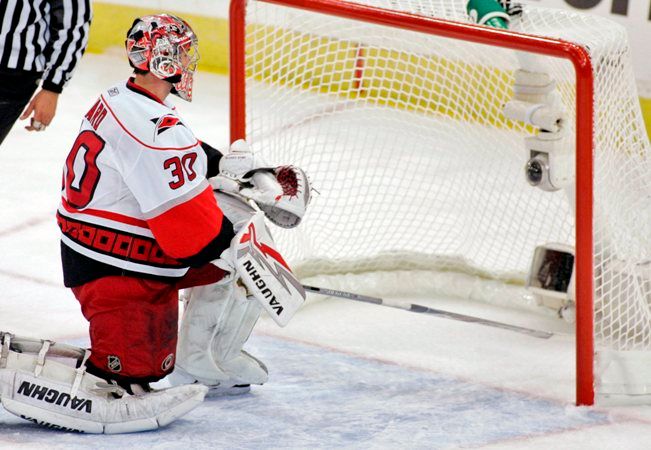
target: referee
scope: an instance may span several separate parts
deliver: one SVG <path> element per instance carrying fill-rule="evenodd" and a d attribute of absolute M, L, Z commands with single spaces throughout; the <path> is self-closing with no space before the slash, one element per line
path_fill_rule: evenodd
<path fill-rule="evenodd" d="M 30 122 L 26 129 L 32 131 L 42 131 L 49 125 L 55 115 L 58 97 L 86 48 L 90 23 L 92 14 L 90 0 L 0 0 L 0 145 L 2 143 L 17 118 L 26 119 L 31 115 Z M 31 98 L 40 83 L 41 89 Z"/>

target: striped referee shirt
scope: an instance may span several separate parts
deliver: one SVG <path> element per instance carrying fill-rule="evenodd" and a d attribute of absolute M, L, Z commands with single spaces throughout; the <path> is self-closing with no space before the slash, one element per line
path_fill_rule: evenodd
<path fill-rule="evenodd" d="M 59 93 L 71 77 L 73 70 L 85 50 L 88 39 L 88 34 L 92 13 L 90 0 L 0 0 L 0 71 L 13 70 L 42 73 L 42 88 Z"/>

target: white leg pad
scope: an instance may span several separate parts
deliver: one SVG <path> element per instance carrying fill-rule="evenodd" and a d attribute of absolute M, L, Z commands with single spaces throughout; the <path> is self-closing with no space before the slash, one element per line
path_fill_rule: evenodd
<path fill-rule="evenodd" d="M 157 429 L 170 423 L 193 409 L 201 403 L 207 391 L 206 386 L 196 385 L 183 386 L 137 395 L 129 395 L 122 389 L 86 372 L 83 366 L 78 368 L 44 357 L 48 350 L 38 354 L 17 352 L 9 345 L 10 335 L 1 334 L 3 345 L 0 360 L 0 401 L 7 411 L 33 422 L 52 428 L 89 433 L 125 433 Z"/>
<path fill-rule="evenodd" d="M 248 339 L 252 330 L 260 315 L 262 309 L 258 301 L 246 297 L 244 289 L 234 283 L 216 284 L 191 288 L 183 315 L 178 342 L 176 368 L 170 379 L 173 384 L 187 383 L 193 380 L 211 386 L 227 387 L 245 384 L 263 384 L 268 378 L 266 367 L 258 360 L 242 350 L 244 344 Z"/>

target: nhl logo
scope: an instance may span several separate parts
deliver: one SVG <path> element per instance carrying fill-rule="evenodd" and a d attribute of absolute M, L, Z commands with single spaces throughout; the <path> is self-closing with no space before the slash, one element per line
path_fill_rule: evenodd
<path fill-rule="evenodd" d="M 170 353 L 163 361 L 161 365 L 161 369 L 164 371 L 167 371 L 172 367 L 174 359 L 174 354 Z"/>
<path fill-rule="evenodd" d="M 109 369 L 113 372 L 120 372 L 122 369 L 121 362 L 119 358 L 119 357 L 113 355 L 109 355 L 107 359 L 108 359 L 108 363 L 107 365 Z"/>

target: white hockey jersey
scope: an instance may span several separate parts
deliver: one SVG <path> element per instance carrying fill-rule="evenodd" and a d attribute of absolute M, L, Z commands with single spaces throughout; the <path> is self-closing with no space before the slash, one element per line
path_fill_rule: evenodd
<path fill-rule="evenodd" d="M 172 107 L 130 80 L 106 90 L 84 117 L 79 134 L 66 160 L 63 171 L 62 198 L 56 217 L 62 232 L 62 255 L 65 285 L 72 287 L 102 276 L 120 274 L 131 274 L 174 279 L 184 275 L 192 258 L 203 253 L 206 261 L 217 258 L 233 236 L 232 227 L 219 209 L 206 178 L 208 159 L 202 145 Z"/>

